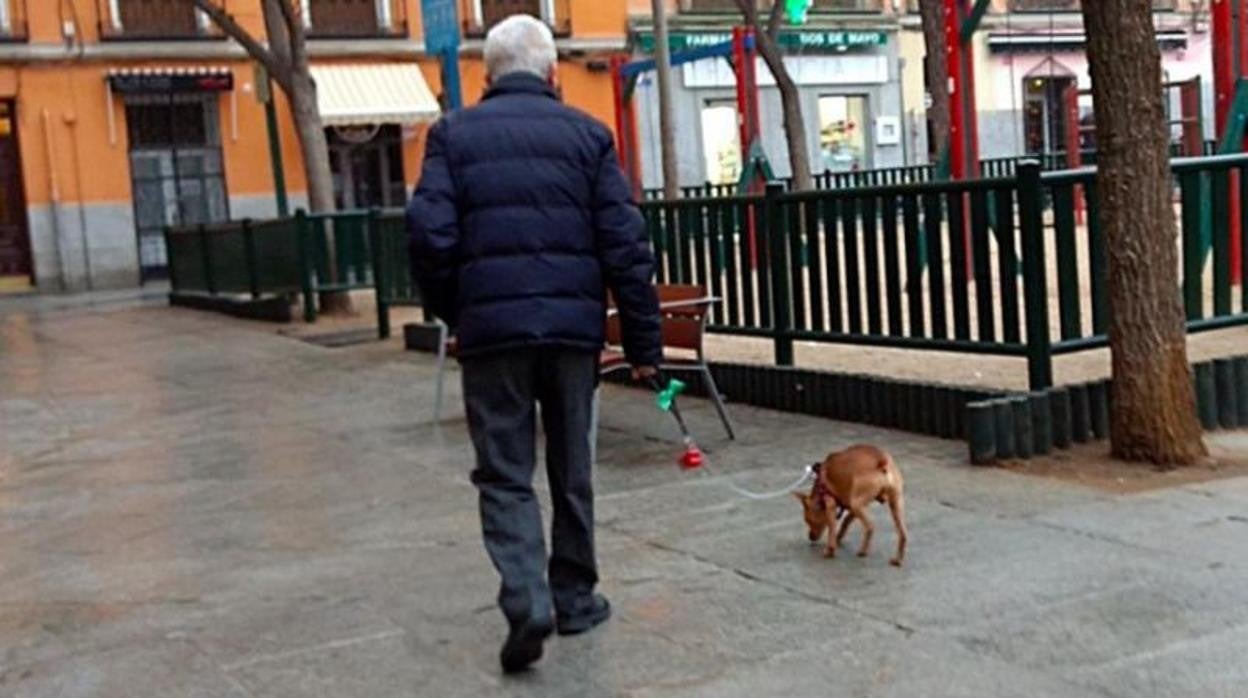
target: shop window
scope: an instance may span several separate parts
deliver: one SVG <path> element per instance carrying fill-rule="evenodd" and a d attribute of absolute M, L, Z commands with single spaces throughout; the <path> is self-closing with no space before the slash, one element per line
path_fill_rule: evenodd
<path fill-rule="evenodd" d="M 867 117 L 867 100 L 865 96 L 827 95 L 819 97 L 820 157 L 819 169 L 833 172 L 856 171 L 868 168 Z"/>
<path fill-rule="evenodd" d="M 735 102 L 730 100 L 716 100 L 706 102 L 701 111 L 701 122 L 706 181 L 713 184 L 736 184 L 739 180 L 742 166 L 741 159 L 737 108 Z"/>

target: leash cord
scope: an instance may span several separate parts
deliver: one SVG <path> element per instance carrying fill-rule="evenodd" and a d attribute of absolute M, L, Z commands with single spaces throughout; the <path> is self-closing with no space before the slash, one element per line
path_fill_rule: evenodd
<path fill-rule="evenodd" d="M 809 481 L 813 474 L 812 466 L 807 466 L 800 478 L 785 488 L 763 492 L 755 492 L 741 487 L 729 480 L 724 480 L 722 484 L 735 493 L 747 499 L 758 501 L 768 500 L 789 494 Z M 698 469 L 704 472 L 706 476 L 711 477 L 716 476 L 708 464 L 704 464 Z"/>
<path fill-rule="evenodd" d="M 722 484 L 735 493 L 747 499 L 758 501 L 767 500 L 786 495 L 808 482 L 814 475 L 814 466 L 806 466 L 801 477 L 785 488 L 762 492 L 755 492 L 741 487 L 729 480 L 724 480 Z M 696 447 L 689 430 L 680 412 L 674 394 L 666 409 L 675 419 L 681 432 L 686 447 Z M 717 477 L 710 466 L 704 461 L 698 468 L 707 477 Z M 664 389 L 657 377 L 651 377 L 649 383 L 656 392 L 662 393 Z"/>

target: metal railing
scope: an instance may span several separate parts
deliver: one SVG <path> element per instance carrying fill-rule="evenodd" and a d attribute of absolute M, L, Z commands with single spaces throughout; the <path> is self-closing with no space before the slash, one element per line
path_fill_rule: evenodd
<path fill-rule="evenodd" d="M 317 317 L 317 294 L 324 292 L 373 289 L 376 296 L 379 334 L 384 338 L 390 335 L 389 310 L 393 306 L 420 305 L 420 293 L 412 279 L 407 252 L 407 235 L 403 210 L 374 210 L 305 215 L 302 211 L 290 218 L 261 221 L 244 220 L 212 225 L 172 227 L 165 230 L 172 295 L 180 295 L 260 299 L 275 296 L 302 296 L 305 322 L 314 322 Z"/>
<path fill-rule="evenodd" d="M 829 170 L 811 175 L 816 189 L 827 190 L 929 182 L 935 179 L 936 171 L 934 165 L 925 164 L 887 168 L 836 172 Z M 1045 172 L 1066 169 L 1069 165 L 1067 155 L 1061 152 L 986 158 L 980 160 L 980 176 L 984 178 L 1014 177 L 1019 161 L 1037 160 Z M 708 182 L 702 185 L 682 186 L 679 191 L 683 198 L 706 198 L 738 195 L 738 184 Z M 1080 150 L 1080 166 L 1095 165 L 1097 152 L 1091 149 Z M 642 191 L 643 201 L 656 201 L 663 198 L 662 188 L 649 188 Z M 1202 155 L 1216 154 L 1217 141 L 1203 141 Z M 1184 157 L 1182 143 L 1171 143 L 1171 158 Z M 792 185 L 792 178 L 786 177 L 775 180 L 789 190 Z"/>
<path fill-rule="evenodd" d="M 649 202 L 643 205 L 661 283 L 701 283 L 722 299 L 711 311 L 711 331 L 773 339 L 777 364 L 792 364 L 794 341 L 839 343 L 1025 357 L 1033 389 L 1052 384 L 1052 356 L 1106 346 L 1110 308 L 1107 300 L 1105 236 L 1098 223 L 1095 168 L 1042 173 L 1039 161 L 1024 161 L 1013 177 L 790 193 L 776 183 L 764 195 Z M 1175 215 L 1182 234 L 1182 288 L 1190 332 L 1248 323 L 1248 286 L 1232 287 L 1234 260 L 1248 268 L 1248 248 L 1231 245 L 1230 196 L 1248 196 L 1248 156 L 1178 159 L 1172 167 L 1181 187 Z M 1248 230 L 1247 207 L 1241 225 Z"/>
<path fill-rule="evenodd" d="M 967 181 L 924 182 L 789 193 L 776 182 L 764 194 L 647 202 L 641 206 L 655 258 L 657 282 L 703 285 L 719 300 L 710 308 L 709 329 L 715 333 L 772 339 L 776 364 L 792 366 L 796 341 L 850 344 L 1025 358 L 1033 390 L 1051 386 L 1053 357 L 1106 346 L 1110 315 L 1107 279 L 1108 240 L 1099 223 L 1096 168 L 1043 172 L 1037 159 L 1017 164 L 1014 176 Z M 306 321 L 316 319 L 316 293 L 373 288 L 377 301 L 379 334 L 389 336 L 389 308 L 420 303 L 420 294 L 412 280 L 403 212 L 378 210 L 166 230 L 171 280 L 174 294 L 244 295 L 303 294 Z M 1180 286 L 1189 333 L 1248 324 L 1248 285 L 1235 280 L 1236 269 L 1248 269 L 1248 246 L 1236 246 L 1232 230 L 1248 230 L 1248 207 L 1241 207 L 1239 226 L 1231 226 L 1231 197 L 1248 198 L 1248 155 L 1178 159 L 1171 166 L 1180 189 L 1175 205 Z"/>

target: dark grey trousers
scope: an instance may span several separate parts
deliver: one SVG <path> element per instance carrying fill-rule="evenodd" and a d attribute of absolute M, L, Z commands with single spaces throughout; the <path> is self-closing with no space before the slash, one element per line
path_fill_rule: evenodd
<path fill-rule="evenodd" d="M 593 531 L 592 459 L 590 442 L 592 401 L 597 382 L 597 355 L 588 353 L 547 348 L 512 351 L 464 360 L 462 373 L 466 410 L 477 463 L 471 479 L 477 487 L 485 548 L 502 579 L 498 602 L 511 625 L 551 616 L 552 607 L 562 616 L 575 617 L 590 610 L 597 577 Z M 551 556 L 547 559 L 539 504 L 532 486 L 536 455 L 536 416 L 539 403 L 546 440 L 546 462 L 553 509 Z"/>

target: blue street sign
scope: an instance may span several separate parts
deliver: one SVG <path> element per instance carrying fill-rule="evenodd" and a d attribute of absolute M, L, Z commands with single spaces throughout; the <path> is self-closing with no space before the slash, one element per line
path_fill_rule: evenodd
<path fill-rule="evenodd" d="M 457 13 L 457 0 L 421 0 L 422 15 L 426 52 L 431 55 L 441 54 L 452 48 L 458 49 L 460 38 L 460 31 Z"/>

